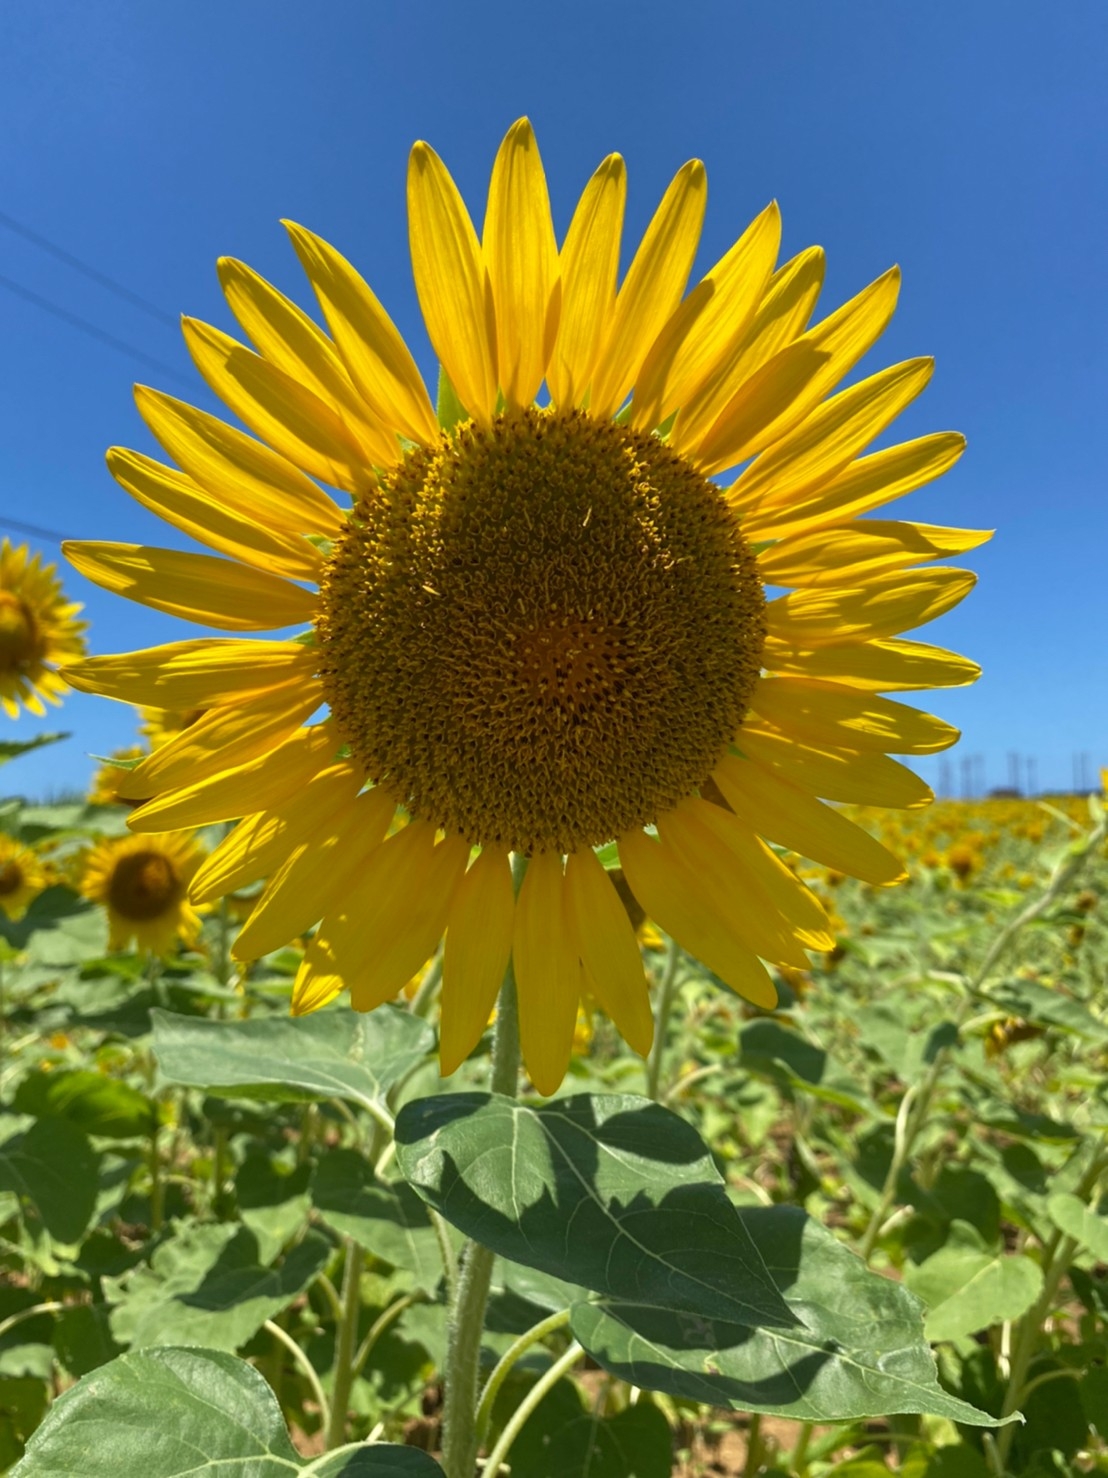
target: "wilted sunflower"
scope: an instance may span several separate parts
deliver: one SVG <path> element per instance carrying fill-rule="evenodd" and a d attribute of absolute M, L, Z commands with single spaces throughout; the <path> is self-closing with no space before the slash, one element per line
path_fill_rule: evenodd
<path fill-rule="evenodd" d="M 33 851 L 23 846 L 10 837 L 0 834 L 0 911 L 10 920 L 15 922 L 21 919 L 32 902 L 47 885 L 48 877 L 40 859 Z"/>
<path fill-rule="evenodd" d="M 876 693 L 968 683 L 979 669 L 955 654 L 898 637 L 956 605 L 975 577 L 928 562 L 982 543 L 986 534 L 859 517 L 946 472 L 963 451 L 963 437 L 946 432 L 860 456 L 931 378 L 932 361 L 914 358 L 830 395 L 890 322 L 900 280 L 895 268 L 809 329 L 824 270 L 816 247 L 777 267 L 780 215 L 773 203 L 686 296 L 705 205 L 705 168 L 694 161 L 677 172 L 618 286 L 626 171 L 615 155 L 588 182 L 559 250 L 535 137 L 524 120 L 508 131 L 494 168 L 481 239 L 441 159 L 423 142 L 412 150 L 407 200 L 415 282 L 429 337 L 443 368 L 437 412 L 401 336 L 365 282 L 333 248 L 297 224 L 287 227 L 330 334 L 241 262 L 221 260 L 220 281 L 253 349 L 194 319 L 184 326 L 199 371 L 258 440 L 155 390 L 136 390 L 143 419 L 181 471 L 120 448 L 108 453 L 112 473 L 142 504 L 230 559 L 110 543 L 71 545 L 71 561 L 95 582 L 157 608 L 235 632 L 310 626 L 303 638 L 199 640 L 82 662 L 67 672 L 75 686 L 133 703 L 209 710 L 125 780 L 133 796 L 156 796 L 130 818 L 137 831 L 244 818 L 196 876 L 194 900 L 270 877 L 235 953 L 256 958 L 321 920 L 294 987 L 293 1011 L 311 1011 L 347 985 L 360 1011 L 392 998 L 445 936 L 440 1057 L 449 1073 L 479 1040 L 510 957 L 515 964 L 524 1059 L 538 1089 L 553 1092 L 567 1066 L 581 994 L 594 996 L 640 1053 L 652 1040 L 649 994 L 631 921 L 595 850 L 608 842 L 643 910 L 736 991 L 765 1007 L 776 998 L 762 959 L 799 968 L 833 941 L 820 906 L 763 839 L 879 884 L 902 877 L 899 860 L 818 797 L 910 808 L 931 799 L 926 785 L 886 753 L 933 753 L 956 740 L 953 727 Z M 517 900 L 508 861 L 511 852 L 530 858 Z M 350 495 L 346 511 L 320 484 Z"/>
<path fill-rule="evenodd" d="M 140 949 L 156 955 L 169 955 L 178 941 L 191 946 L 200 930 L 200 917 L 188 898 L 189 886 L 206 854 L 194 841 L 184 836 L 155 834 L 102 841 L 87 854 L 80 882 L 81 894 L 106 908 L 109 921 L 109 947 L 114 950 L 126 949 L 133 939 Z"/>
<path fill-rule="evenodd" d="M 54 666 L 83 656 L 86 649 L 83 635 L 88 623 L 75 619 L 82 606 L 66 599 L 53 565 L 42 565 L 40 554 L 31 555 L 27 545 L 14 547 L 6 537 L 0 545 L 0 706 L 12 719 L 18 718 L 20 700 L 26 710 L 38 716 L 45 715 L 44 701 L 57 705 L 68 688 Z"/>

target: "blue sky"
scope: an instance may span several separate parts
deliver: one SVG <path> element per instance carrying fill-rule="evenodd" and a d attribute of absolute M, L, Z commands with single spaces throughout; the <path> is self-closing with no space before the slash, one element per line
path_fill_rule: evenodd
<path fill-rule="evenodd" d="M 898 261 L 905 277 L 897 319 L 859 372 L 926 352 L 938 359 L 933 386 L 896 424 L 897 439 L 953 427 L 967 433 L 970 451 L 950 475 L 898 506 L 921 520 L 998 529 L 993 543 L 967 557 L 982 579 L 969 600 L 922 635 L 971 654 L 986 670 L 976 687 L 936 695 L 932 706 L 966 732 L 952 759 L 982 755 L 988 784 L 1004 781 L 1009 750 L 1036 757 L 1041 785 L 1068 786 L 1074 751 L 1108 763 L 1105 564 L 1108 506 L 1103 430 L 1108 406 L 1108 107 L 1108 9 L 1101 0 L 935 3 L 642 3 L 564 0 L 558 6 L 263 0 L 167 0 L 167 4 L 55 1 L 0 11 L 0 211 L 123 284 L 171 318 L 184 311 L 231 328 L 213 270 L 219 254 L 242 257 L 307 306 L 309 294 L 278 221 L 288 215 L 328 237 L 362 269 L 432 376 L 434 369 L 411 286 L 403 208 L 407 148 L 422 136 L 440 151 L 480 220 L 491 159 L 507 126 L 525 112 L 538 129 L 559 231 L 593 166 L 612 149 L 626 156 L 631 184 L 625 243 L 634 243 L 672 173 L 692 155 L 708 164 L 709 206 L 699 266 L 709 266 L 771 197 L 783 207 L 785 255 L 818 241 L 828 252 L 825 311 Z M 0 224 L 0 276 L 133 346 L 165 367 L 144 365 L 0 285 L 0 515 L 80 537 L 179 543 L 114 485 L 102 461 L 111 443 L 154 451 L 130 398 L 135 378 L 215 409 L 172 324 L 120 298 Z M 93 753 L 132 741 L 131 711 L 107 701 L 71 696 L 59 719 L 75 736 L 62 748 L 25 758 L 2 778 L 31 794 L 87 781 Z M 97 651 L 183 638 L 193 629 L 100 592 L 70 571 L 66 583 L 86 604 Z M 20 737 L 45 725 L 21 718 Z"/>

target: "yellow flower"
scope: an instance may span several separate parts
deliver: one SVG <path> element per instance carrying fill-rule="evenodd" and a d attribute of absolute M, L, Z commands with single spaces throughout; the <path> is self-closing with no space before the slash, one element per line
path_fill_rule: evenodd
<path fill-rule="evenodd" d="M 82 605 L 67 601 L 53 565 L 42 566 L 40 554 L 31 555 L 28 546 L 13 547 L 6 537 L 0 545 L 0 707 L 13 719 L 18 717 L 20 700 L 27 711 L 41 717 L 45 712 L 42 699 L 57 705 L 68 688 L 54 666 L 83 656 L 86 650 L 83 635 L 88 623 L 75 619 Z"/>
<path fill-rule="evenodd" d="M 14 922 L 22 918 L 30 904 L 48 884 L 48 878 L 40 860 L 35 853 L 7 836 L 0 834 L 0 911 Z"/>
<path fill-rule="evenodd" d="M 641 956 L 626 908 L 593 849 L 614 840 L 629 889 L 647 916 L 751 1002 L 771 1007 L 776 993 L 762 960 L 799 969 L 835 943 L 821 907 L 766 840 L 876 885 L 903 879 L 899 860 L 824 800 L 915 808 L 932 798 L 916 775 L 887 756 L 944 750 L 958 731 L 879 692 L 968 684 L 977 666 L 939 648 L 899 637 L 957 604 L 975 577 L 931 562 L 979 545 L 987 534 L 860 517 L 934 479 L 961 456 L 962 436 L 944 432 L 863 455 L 931 377 L 930 359 L 903 362 L 832 394 L 889 323 L 898 292 L 895 268 L 810 328 L 824 270 L 816 247 L 777 267 L 781 218 L 771 203 L 701 282 L 685 293 L 705 211 L 705 169 L 694 161 L 677 172 L 619 284 L 625 167 L 611 155 L 590 179 L 559 249 L 534 134 L 525 120 L 511 127 L 496 158 L 481 238 L 441 159 L 423 142 L 411 151 L 408 202 L 414 279 L 428 333 L 443 368 L 438 416 L 407 346 L 368 285 L 333 248 L 297 224 L 288 228 L 330 332 L 239 261 L 219 263 L 227 300 L 253 348 L 192 319 L 184 334 L 201 374 L 258 440 L 166 395 L 140 386 L 139 410 L 179 470 L 121 448 L 108 454 L 115 477 L 142 504 L 228 559 L 112 543 L 70 545 L 72 563 L 106 589 L 231 633 L 309 627 L 306 637 L 198 639 L 67 668 L 74 686 L 133 703 L 207 711 L 126 778 L 138 832 L 243 818 L 195 877 L 194 902 L 269 877 L 234 951 L 254 959 L 319 922 L 294 988 L 293 1011 L 310 1011 L 347 986 L 359 1011 L 393 998 L 445 937 L 440 1065 L 449 1074 L 479 1040 L 510 957 L 515 961 L 524 1060 L 539 1091 L 552 1093 L 566 1069 L 582 995 L 594 996 L 638 1052 L 649 1050 L 653 1024 Z M 509 854 L 530 858 L 516 899 Z"/>
<path fill-rule="evenodd" d="M 206 853 L 191 839 L 177 835 L 153 834 L 102 841 L 86 856 L 79 889 L 85 897 L 106 907 L 109 921 L 109 948 L 122 951 L 134 940 L 139 949 L 163 956 L 171 953 L 178 940 L 186 946 L 193 944 L 200 929 L 200 917 L 188 898 L 189 886 Z"/>

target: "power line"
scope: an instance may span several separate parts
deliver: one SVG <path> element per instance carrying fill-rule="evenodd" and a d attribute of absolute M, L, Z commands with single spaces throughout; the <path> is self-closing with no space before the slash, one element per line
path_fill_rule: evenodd
<path fill-rule="evenodd" d="M 0 514 L 0 527 L 12 529 L 20 533 L 44 540 L 51 543 L 59 545 L 68 537 L 53 530 L 46 529 L 35 525 L 24 523 Z"/>
<path fill-rule="evenodd" d="M 4 212 L 0 211 L 0 225 L 17 234 L 102 286 L 171 328 L 176 329 L 179 324 L 174 317 L 155 304 L 135 293 L 65 249 L 57 245 Z"/>
<path fill-rule="evenodd" d="M 195 380 L 184 375 L 153 356 L 101 329 L 96 325 L 43 297 L 0 273 L 0 286 L 114 349 L 132 357 L 152 368 L 186 386 L 195 394 L 197 387 Z"/>

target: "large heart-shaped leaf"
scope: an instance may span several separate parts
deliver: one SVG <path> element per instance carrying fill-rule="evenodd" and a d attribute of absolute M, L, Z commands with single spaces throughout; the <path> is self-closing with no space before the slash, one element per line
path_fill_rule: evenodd
<path fill-rule="evenodd" d="M 256 1239 L 247 1229 L 230 1225 L 186 1226 L 154 1252 L 150 1265 L 137 1267 L 120 1278 L 103 1280 L 108 1300 L 114 1306 L 110 1325 L 115 1338 L 136 1348 L 194 1342 L 229 1350 L 236 1349 L 257 1332 L 263 1322 L 279 1313 L 318 1276 L 331 1254 L 331 1244 L 319 1233 L 310 1233 L 290 1251 L 279 1267 L 260 1266 Z"/>
<path fill-rule="evenodd" d="M 579 1095 L 536 1106 L 485 1094 L 467 1093 L 420 1100 L 403 1107 L 396 1126 L 398 1164 L 417 1192 L 464 1233 L 504 1256 L 593 1290 L 681 1312 L 783 1326 L 796 1322 L 730 1202 L 709 1152 L 696 1132 L 676 1115 L 646 1099 L 627 1095 Z"/>
<path fill-rule="evenodd" d="M 970 1425 L 991 1425 L 995 1419 L 941 1390 L 931 1350 L 923 1337 L 921 1304 L 900 1285 L 871 1273 L 858 1258 L 795 1206 L 740 1209 L 737 1214 L 796 1315 L 797 1324 L 787 1329 L 737 1324 L 722 1318 L 693 1316 L 629 1301 L 606 1299 L 574 1305 L 571 1322 L 573 1333 L 600 1365 L 631 1383 L 716 1406 L 778 1414 L 800 1420 L 827 1422 L 910 1412 L 932 1414 Z"/>
<path fill-rule="evenodd" d="M 925 1327 L 929 1340 L 950 1340 L 988 1328 L 992 1323 L 1018 1318 L 1033 1304 L 1044 1283 L 1040 1266 L 1025 1255 L 1007 1253 L 997 1246 L 990 1246 L 970 1223 L 954 1220 L 944 1245 L 924 1262 L 905 1271 L 905 1284 L 929 1306 Z"/>
<path fill-rule="evenodd" d="M 343 1449 L 309 1463 L 299 1457 L 289 1440 L 278 1404 L 264 1379 L 251 1366 L 227 1354 L 206 1349 L 169 1347 L 125 1354 L 79 1381 L 53 1404 L 12 1473 L 12 1478 L 293 1478 L 441 1478 L 441 1469 L 423 1452 L 386 1445 Z"/>
<path fill-rule="evenodd" d="M 1050 1197 L 1047 1204 L 1049 1216 L 1056 1226 L 1093 1254 L 1099 1262 L 1108 1262 L 1108 1217 L 1087 1206 L 1078 1196 L 1068 1193 L 1060 1192 Z"/>
<path fill-rule="evenodd" d="M 33 1203 L 47 1231 L 58 1241 L 69 1244 L 78 1243 L 87 1228 L 94 1209 L 99 1186 L 99 1157 L 92 1149 L 84 1132 L 65 1119 L 47 1118 L 35 1122 L 24 1132 L 18 1132 L 0 1143 L 0 1189 L 15 1192 Z"/>
<path fill-rule="evenodd" d="M 208 1089 L 226 1096 L 276 1101 L 294 1101 L 342 1098 L 372 1109 L 381 1103 L 388 1089 L 421 1061 L 434 1048 L 433 1032 L 424 1020 L 398 1008 L 386 1006 L 364 1015 L 345 1008 L 317 1013 L 302 1019 L 277 1018 L 222 1022 L 180 1016 L 161 1010 L 152 1011 L 153 1047 L 163 1076 L 169 1082 Z"/>
<path fill-rule="evenodd" d="M 442 1251 L 424 1204 L 405 1182 L 389 1185 L 377 1179 L 365 1158 L 352 1149 L 328 1150 L 317 1163 L 312 1183 L 312 1203 L 322 1220 L 342 1235 L 350 1236 L 376 1257 L 413 1273 L 418 1286 L 432 1293 L 443 1275 Z"/>

